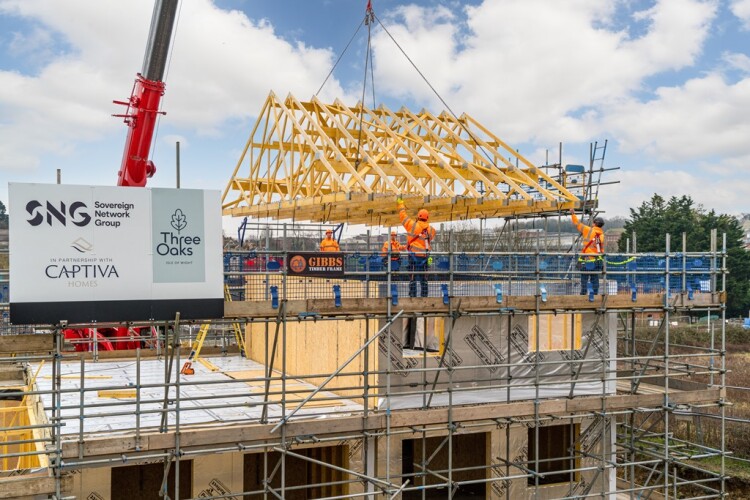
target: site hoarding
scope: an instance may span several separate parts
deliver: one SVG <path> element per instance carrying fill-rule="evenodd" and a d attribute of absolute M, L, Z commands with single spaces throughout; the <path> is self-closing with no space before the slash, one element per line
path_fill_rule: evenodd
<path fill-rule="evenodd" d="M 223 284 L 220 191 L 182 189 L 136 188 L 9 183 L 10 251 L 10 273 L 13 283 L 10 299 L 10 321 L 15 324 L 41 324 L 153 320 L 173 319 L 179 310 L 182 319 L 207 319 L 223 317 Z"/>

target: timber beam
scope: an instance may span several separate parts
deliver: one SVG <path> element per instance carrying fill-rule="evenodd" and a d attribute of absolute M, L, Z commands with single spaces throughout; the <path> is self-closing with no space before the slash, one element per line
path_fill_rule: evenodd
<path fill-rule="evenodd" d="M 285 424 L 285 435 L 287 439 L 297 436 L 333 437 L 351 434 L 378 433 L 384 431 L 388 425 L 392 431 L 403 429 L 412 429 L 416 426 L 445 424 L 449 421 L 455 423 L 468 423 L 495 422 L 499 419 L 534 417 L 537 407 L 539 414 L 562 415 L 573 415 L 604 411 L 612 412 L 638 408 L 661 408 L 664 402 L 664 394 L 622 394 L 606 396 L 585 396 L 572 399 L 552 399 L 538 402 L 526 401 L 420 409 L 398 410 L 392 411 L 389 424 L 385 412 L 372 412 L 367 416 L 356 414 L 323 419 L 293 420 Z M 164 451 L 174 448 L 175 434 L 171 431 L 166 433 L 141 433 L 138 443 L 134 435 L 100 436 L 88 436 L 82 444 L 76 439 L 63 443 L 62 454 L 68 465 L 74 466 L 76 461 L 105 456 L 120 457 L 129 454 L 137 461 L 137 453 Z M 222 445 L 232 446 L 271 443 L 278 443 L 279 434 L 273 431 L 275 423 L 230 426 L 222 425 L 187 428 L 183 426 L 180 430 L 180 445 L 183 450 L 199 450 L 203 448 L 215 448 Z M 705 388 L 688 392 L 670 391 L 670 402 L 676 404 L 695 404 L 719 402 L 722 392 L 717 388 Z"/>
<path fill-rule="evenodd" d="M 33 353 L 47 353 L 55 350 L 54 339 L 52 334 L 20 334 L 16 335 L 6 335 L 0 336 L 0 355 L 10 354 Z"/>
<path fill-rule="evenodd" d="M 535 296 L 503 296 L 502 303 L 498 303 L 495 297 L 481 296 L 468 296 L 452 297 L 447 306 L 440 297 L 415 298 L 399 298 L 397 307 L 407 313 L 421 313 L 448 314 L 452 312 L 462 313 L 529 313 L 538 310 L 546 312 L 568 311 L 641 310 L 657 310 L 666 307 L 684 309 L 714 307 L 718 308 L 724 300 L 721 294 L 700 294 L 689 300 L 687 294 L 671 294 L 668 300 L 664 294 L 640 294 L 634 302 L 629 295 L 596 295 L 594 301 L 589 301 L 587 296 L 574 295 L 558 296 L 548 296 L 546 302 Z M 386 315 L 388 310 L 389 298 L 357 298 L 341 299 L 341 304 L 338 308 L 333 299 L 319 299 L 291 300 L 286 302 L 285 311 L 287 317 L 308 316 L 312 313 L 324 317 L 339 317 L 369 315 Z M 225 301 L 225 318 L 277 318 L 278 312 L 269 301 Z"/>
<path fill-rule="evenodd" d="M 11 498 L 45 498 L 52 497 L 56 492 L 56 481 L 54 477 L 34 475 L 30 474 L 31 475 L 19 477 L 17 476 L 5 478 L 0 478 L 0 499 Z M 73 476 L 64 475 L 61 479 L 61 491 L 68 491 L 72 488 L 73 480 Z"/>

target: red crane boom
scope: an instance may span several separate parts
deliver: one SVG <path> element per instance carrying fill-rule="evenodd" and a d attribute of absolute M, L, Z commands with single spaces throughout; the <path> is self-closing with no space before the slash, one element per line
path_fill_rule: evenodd
<path fill-rule="evenodd" d="M 154 164 L 149 158 L 158 114 L 165 114 L 159 110 L 161 99 L 165 92 L 165 85 L 163 78 L 179 0 L 156 0 L 154 8 L 148 41 L 142 71 L 137 75 L 130 99 L 126 101 L 114 101 L 115 103 L 127 106 L 126 113 L 113 116 L 122 117 L 129 128 L 120 169 L 118 175 L 118 186 L 130 186 L 145 187 L 148 178 L 154 175 L 156 168 Z"/>
<path fill-rule="evenodd" d="M 166 89 L 163 80 L 179 0 L 156 0 L 152 17 L 150 31 L 142 71 L 137 75 L 130 99 L 126 101 L 113 101 L 114 103 L 127 106 L 126 114 L 112 115 L 123 118 L 129 128 L 121 165 L 118 175 L 118 186 L 128 186 L 145 187 L 148 178 L 152 177 L 156 169 L 153 162 L 149 158 L 158 114 L 164 114 L 159 110 L 161 99 Z M 117 350 L 134 349 L 140 347 L 145 338 L 141 335 L 143 328 L 116 327 L 100 329 L 67 329 L 63 331 L 65 338 L 76 343 L 75 347 L 77 351 L 89 351 L 94 349 L 93 345 L 96 341 L 98 350 Z"/>

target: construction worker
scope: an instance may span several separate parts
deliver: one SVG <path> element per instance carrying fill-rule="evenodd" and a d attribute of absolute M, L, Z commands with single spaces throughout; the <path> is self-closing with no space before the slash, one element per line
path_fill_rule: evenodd
<path fill-rule="evenodd" d="M 582 254 L 579 258 L 580 267 L 582 271 L 597 271 L 590 274 L 581 274 L 581 284 L 580 295 L 586 295 L 588 291 L 588 281 L 592 286 L 593 295 L 599 294 L 599 273 L 602 269 L 602 255 L 604 252 L 604 233 L 602 229 L 604 222 L 603 218 L 596 216 L 593 221 L 593 226 L 587 226 L 580 222 L 573 209 L 571 209 L 572 222 L 581 234 L 583 239 L 583 243 Z"/>
<path fill-rule="evenodd" d="M 340 252 L 340 247 L 338 242 L 333 237 L 333 231 L 330 229 L 326 230 L 326 234 L 325 238 L 321 241 L 320 246 L 320 252 Z"/>
<path fill-rule="evenodd" d="M 435 237 L 435 229 L 431 227 L 428 221 L 430 212 L 423 208 L 418 211 L 416 222 L 407 216 L 405 207 L 402 199 L 398 198 L 397 203 L 400 220 L 407 232 L 407 242 L 406 247 L 409 257 L 409 269 L 411 273 L 409 289 L 409 297 L 417 297 L 417 281 L 421 282 L 420 291 L 420 296 L 428 297 L 427 269 L 431 261 L 431 242 Z"/>
<path fill-rule="evenodd" d="M 390 240 L 384 242 L 381 252 L 381 257 L 386 259 L 390 250 L 391 262 L 391 271 L 398 271 L 400 267 L 400 252 L 406 249 L 398 240 L 396 231 L 392 231 Z"/>

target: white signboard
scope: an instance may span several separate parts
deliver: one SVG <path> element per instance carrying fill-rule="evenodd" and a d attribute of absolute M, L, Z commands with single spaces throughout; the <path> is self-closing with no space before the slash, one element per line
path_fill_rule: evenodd
<path fill-rule="evenodd" d="M 223 284 L 220 191 L 79 186 L 11 183 L 9 187 L 11 306 L 11 322 L 17 324 L 35 323 L 127 321 L 173 319 L 178 311 L 183 319 L 209 319 L 223 316 Z"/>

